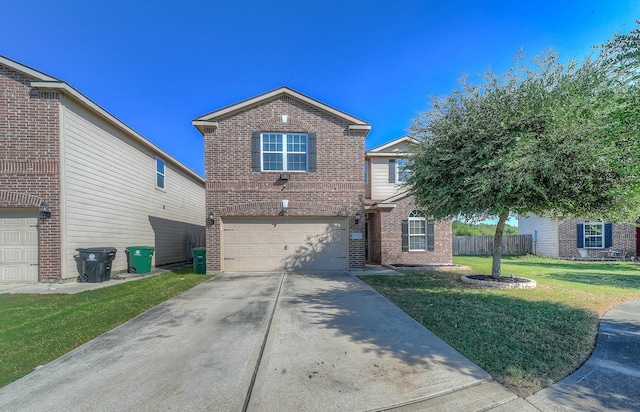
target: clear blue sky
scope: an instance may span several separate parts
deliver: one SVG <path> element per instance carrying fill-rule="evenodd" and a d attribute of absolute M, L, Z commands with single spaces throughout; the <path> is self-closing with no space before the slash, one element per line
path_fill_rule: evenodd
<path fill-rule="evenodd" d="M 372 130 L 366 143 L 368 149 L 407 133 L 413 117 L 427 109 L 428 96 L 449 93 L 463 73 L 477 74 L 490 67 L 501 73 L 521 47 L 530 55 L 552 46 L 565 58 L 581 58 L 590 53 L 590 46 L 603 42 L 615 31 L 629 31 L 640 17 L 640 2 L 623 0 L 539 1 L 332 1 L 277 0 L 269 1 L 162 1 L 21 0 L 3 2 L 0 30 L 0 54 L 67 82 L 202 176 L 204 168 L 203 139 L 191 124 L 192 118 L 285 85 L 372 123 Z"/>

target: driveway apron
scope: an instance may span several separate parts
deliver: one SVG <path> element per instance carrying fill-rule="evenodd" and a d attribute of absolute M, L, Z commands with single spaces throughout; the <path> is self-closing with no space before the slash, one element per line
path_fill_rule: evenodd
<path fill-rule="evenodd" d="M 385 410 L 408 405 L 478 386 L 490 380 L 490 376 L 348 272 L 318 274 L 222 274 L 166 302 L 50 363 L 0 390 L 0 410 L 45 411 L 125 410 L 130 411 L 194 410 L 229 411 L 350 411 Z M 498 388 L 496 393 L 482 395 L 501 403 L 516 396 Z"/>

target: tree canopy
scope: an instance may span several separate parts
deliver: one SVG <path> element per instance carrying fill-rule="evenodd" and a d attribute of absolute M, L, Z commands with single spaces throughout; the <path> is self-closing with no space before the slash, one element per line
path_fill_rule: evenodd
<path fill-rule="evenodd" d="M 500 276 L 500 237 L 509 214 L 569 215 L 612 220 L 635 220 L 640 214 L 640 139 L 638 135 L 640 101 L 637 86 L 640 31 L 636 29 L 629 34 L 615 35 L 600 48 L 599 57 L 561 63 L 556 52 L 548 50 L 530 59 L 519 53 L 513 67 L 501 75 L 488 71 L 475 83 L 463 77 L 460 87 L 447 96 L 431 98 L 431 108 L 414 120 L 410 135 L 420 142 L 411 146 L 409 188 L 418 203 L 437 219 L 458 216 L 471 221 L 497 218 L 493 276 Z"/>

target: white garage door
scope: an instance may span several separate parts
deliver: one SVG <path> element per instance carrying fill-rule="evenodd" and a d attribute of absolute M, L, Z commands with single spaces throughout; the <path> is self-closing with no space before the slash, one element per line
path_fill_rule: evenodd
<path fill-rule="evenodd" d="M 0 211 L 0 282 L 7 283 L 27 283 L 38 282 L 38 239 L 37 224 L 38 222 L 37 213 L 27 212 L 4 212 Z"/>
<path fill-rule="evenodd" d="M 222 245 L 223 270 L 244 272 L 249 271 L 263 271 L 298 270 L 319 271 L 348 270 L 348 227 L 346 218 L 319 217 L 315 218 L 273 217 L 269 218 L 223 218 Z"/>

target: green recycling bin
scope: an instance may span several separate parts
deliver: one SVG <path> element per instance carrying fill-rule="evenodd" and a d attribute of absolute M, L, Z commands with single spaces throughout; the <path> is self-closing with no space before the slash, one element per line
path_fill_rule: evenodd
<path fill-rule="evenodd" d="M 126 248 L 126 251 L 128 263 L 128 273 L 148 273 L 151 271 L 152 259 L 155 248 L 150 246 L 131 246 Z"/>
<path fill-rule="evenodd" d="M 192 249 L 193 261 L 193 269 L 195 273 L 202 274 L 206 273 L 206 247 L 197 247 Z"/>

